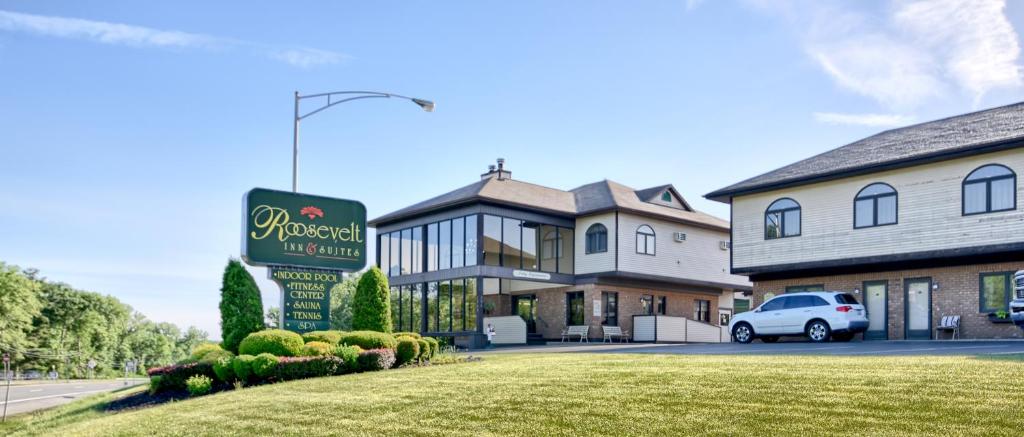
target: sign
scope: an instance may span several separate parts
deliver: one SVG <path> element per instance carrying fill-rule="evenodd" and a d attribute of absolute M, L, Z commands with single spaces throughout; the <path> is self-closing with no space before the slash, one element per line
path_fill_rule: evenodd
<path fill-rule="evenodd" d="M 282 267 L 269 267 L 269 279 L 279 284 L 282 288 L 281 325 L 282 329 L 300 333 L 318 330 L 328 330 L 330 323 L 330 289 L 343 280 L 340 272 Z"/>
<path fill-rule="evenodd" d="M 593 317 L 601 317 L 602 315 L 601 300 L 593 300 Z"/>
<path fill-rule="evenodd" d="M 366 207 L 361 203 L 356 201 L 256 188 L 249 191 L 244 197 L 243 218 L 242 258 L 250 265 L 269 266 L 288 266 L 346 271 L 358 271 L 366 266 Z"/>
<path fill-rule="evenodd" d="M 97 362 L 95 360 L 91 359 L 87 362 L 87 366 L 89 369 L 93 369 L 97 366 Z"/>
<path fill-rule="evenodd" d="M 547 273 L 541 272 L 529 271 L 517 270 L 513 270 L 513 276 L 517 278 L 547 280 L 551 280 L 551 275 Z"/>

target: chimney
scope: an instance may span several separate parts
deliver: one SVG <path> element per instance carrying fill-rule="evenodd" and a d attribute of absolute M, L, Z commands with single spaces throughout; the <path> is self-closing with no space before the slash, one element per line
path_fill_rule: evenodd
<path fill-rule="evenodd" d="M 488 172 L 481 175 L 481 179 L 495 178 L 498 180 L 511 179 L 511 172 L 504 169 L 504 165 L 505 161 L 503 158 L 497 158 L 497 166 L 493 165 L 488 165 Z"/>

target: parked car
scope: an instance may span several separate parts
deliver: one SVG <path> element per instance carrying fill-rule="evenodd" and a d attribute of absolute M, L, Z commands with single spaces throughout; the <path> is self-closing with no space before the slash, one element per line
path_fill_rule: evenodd
<path fill-rule="evenodd" d="M 753 310 L 735 315 L 730 323 L 729 328 L 735 342 L 748 343 L 758 338 L 767 343 L 775 342 L 782 336 L 806 336 L 813 342 L 823 342 L 833 339 L 837 341 L 849 341 L 858 333 L 866 331 L 869 325 L 865 307 L 850 294 L 841 292 L 803 292 L 799 293 L 789 293 L 772 298 Z"/>
<path fill-rule="evenodd" d="M 1014 298 L 1010 303 L 1010 317 L 1014 324 L 1024 330 L 1024 270 L 1016 272 L 1014 276 L 1015 291 Z"/>

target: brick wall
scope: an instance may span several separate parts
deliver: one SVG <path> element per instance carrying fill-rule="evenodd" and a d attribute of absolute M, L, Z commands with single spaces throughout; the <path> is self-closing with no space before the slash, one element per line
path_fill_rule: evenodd
<path fill-rule="evenodd" d="M 977 338 L 1021 338 L 1023 331 L 1011 324 L 994 324 L 988 320 L 987 314 L 979 311 L 979 273 L 1014 271 L 1024 269 L 1024 263 L 1012 262 L 925 269 L 906 270 L 829 276 L 821 276 L 782 280 L 760 281 L 754 283 L 752 307 L 762 304 L 766 293 L 783 294 L 788 286 L 823 284 L 826 290 L 851 292 L 861 290 L 855 297 L 862 301 L 865 281 L 886 281 L 888 290 L 888 318 L 887 322 L 889 339 L 904 339 L 904 280 L 916 278 L 931 278 L 933 284 L 938 284 L 938 289 L 932 289 L 932 325 L 936 325 L 943 315 L 961 315 L 961 336 L 966 339 Z"/>

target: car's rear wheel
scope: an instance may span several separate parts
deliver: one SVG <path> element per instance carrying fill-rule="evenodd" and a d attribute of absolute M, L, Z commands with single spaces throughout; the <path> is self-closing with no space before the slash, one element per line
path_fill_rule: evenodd
<path fill-rule="evenodd" d="M 840 334 L 833 334 L 832 339 L 834 340 L 832 341 L 843 342 L 847 342 L 851 341 L 854 337 L 854 334 L 850 333 L 842 333 Z"/>
<path fill-rule="evenodd" d="M 829 340 L 831 336 L 831 330 L 828 324 L 821 320 L 814 320 L 807 325 L 806 332 L 807 337 L 813 342 L 825 342 Z"/>
<path fill-rule="evenodd" d="M 745 344 L 750 343 L 754 338 L 754 334 L 752 329 L 750 325 L 745 323 L 740 323 L 733 327 L 733 337 L 737 342 Z"/>
<path fill-rule="evenodd" d="M 778 341 L 780 337 L 772 336 L 770 337 L 763 337 L 761 338 L 762 342 L 767 343 L 774 343 Z"/>

